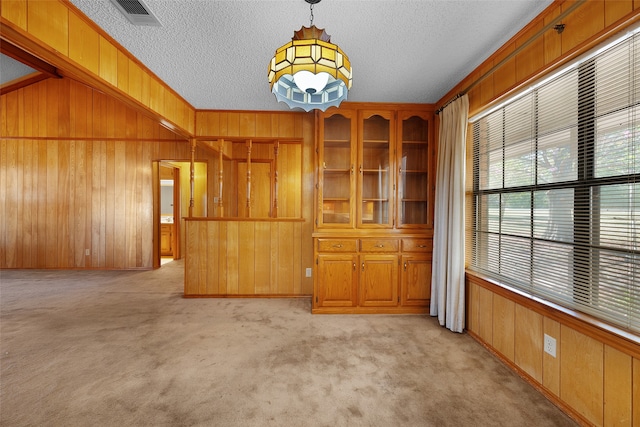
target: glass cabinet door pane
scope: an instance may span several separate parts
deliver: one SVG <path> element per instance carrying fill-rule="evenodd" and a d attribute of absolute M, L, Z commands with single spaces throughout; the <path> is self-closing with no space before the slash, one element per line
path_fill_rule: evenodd
<path fill-rule="evenodd" d="M 377 115 L 375 115 L 363 121 L 363 135 L 361 157 L 361 180 L 360 184 L 361 204 L 360 220 L 362 224 L 369 224 L 386 225 L 390 224 L 390 196 L 391 192 L 390 159 L 390 120 Z"/>
<path fill-rule="evenodd" d="M 428 175 L 429 171 L 428 142 L 428 122 L 420 117 L 414 116 L 402 121 L 401 154 L 399 169 L 399 188 L 398 192 L 400 200 L 399 212 L 400 224 L 427 224 L 428 220 L 427 216 L 428 210 Z"/>
<path fill-rule="evenodd" d="M 324 139 L 322 143 L 322 155 L 320 169 L 322 176 L 322 224 L 351 224 L 350 212 L 351 198 L 351 177 L 352 173 L 351 156 L 351 120 L 341 115 L 334 115 L 324 119 Z"/>

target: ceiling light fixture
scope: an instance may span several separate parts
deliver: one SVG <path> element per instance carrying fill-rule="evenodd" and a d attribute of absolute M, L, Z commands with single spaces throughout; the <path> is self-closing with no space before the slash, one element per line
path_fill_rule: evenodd
<path fill-rule="evenodd" d="M 313 6 L 321 0 L 305 0 L 310 6 L 311 11 L 310 20 L 310 27 L 303 27 L 294 33 L 292 41 L 277 49 L 269 65 L 268 79 L 273 93 L 278 101 L 284 102 L 291 108 L 300 108 L 306 111 L 317 109 L 324 111 L 331 106 L 337 106 L 346 99 L 352 83 L 352 71 L 350 62 L 347 56 L 337 45 L 330 43 L 330 37 L 323 29 L 319 29 L 313 25 Z"/>

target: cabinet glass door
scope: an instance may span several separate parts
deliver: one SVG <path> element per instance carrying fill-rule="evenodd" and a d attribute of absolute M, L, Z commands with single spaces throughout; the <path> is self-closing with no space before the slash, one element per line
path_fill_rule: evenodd
<path fill-rule="evenodd" d="M 400 143 L 401 147 L 399 151 L 400 155 L 398 167 L 399 177 L 399 183 L 398 194 L 399 202 L 398 206 L 399 226 L 422 225 L 428 224 L 429 168 L 428 125 L 428 121 L 418 116 L 413 116 L 402 120 Z"/>
<path fill-rule="evenodd" d="M 362 122 L 360 153 L 360 172 L 359 193 L 360 199 L 359 226 L 392 226 L 392 194 L 393 186 L 391 164 L 391 131 L 393 127 L 390 114 L 388 118 L 375 114 L 368 117 L 364 114 Z"/>
<path fill-rule="evenodd" d="M 329 224 L 351 226 L 352 222 L 352 178 L 354 171 L 354 164 L 352 160 L 352 118 L 339 114 L 324 118 L 323 134 L 320 139 L 319 157 L 320 161 L 319 167 L 320 175 L 321 220 L 318 226 Z"/>

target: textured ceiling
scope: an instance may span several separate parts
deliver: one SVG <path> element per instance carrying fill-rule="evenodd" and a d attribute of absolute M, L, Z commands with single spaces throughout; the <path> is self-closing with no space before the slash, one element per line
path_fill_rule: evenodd
<path fill-rule="evenodd" d="M 314 25 L 325 28 L 333 43 L 338 44 L 349 57 L 353 67 L 353 86 L 348 101 L 435 103 L 492 53 L 550 4 L 552 0 L 324 0 L 314 6 Z M 267 66 L 276 49 L 291 40 L 294 32 L 302 26 L 309 26 L 310 12 L 309 4 L 301 0 L 143 0 L 161 22 L 161 27 L 133 26 L 109 0 L 70 0 L 75 5 L 197 109 L 260 110 L 286 110 L 286 105 L 278 103 L 270 91 L 267 79 Z"/>
<path fill-rule="evenodd" d="M 10 57 L 0 53 L 0 85 L 12 81 L 16 79 L 32 73 L 37 72 L 34 69 Z"/>

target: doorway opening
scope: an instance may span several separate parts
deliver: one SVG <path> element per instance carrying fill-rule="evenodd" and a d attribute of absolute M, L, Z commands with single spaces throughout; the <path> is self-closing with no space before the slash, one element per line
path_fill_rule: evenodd
<path fill-rule="evenodd" d="M 189 215 L 189 208 L 191 192 L 190 173 L 192 164 L 188 161 L 176 160 L 162 160 L 153 162 L 154 200 L 154 268 L 158 268 L 169 262 L 180 259 L 184 249 L 184 240 L 183 236 L 184 224 L 183 218 Z M 194 188 L 197 194 L 194 195 L 194 216 L 207 216 L 207 205 L 207 164 L 203 162 L 195 162 Z"/>

